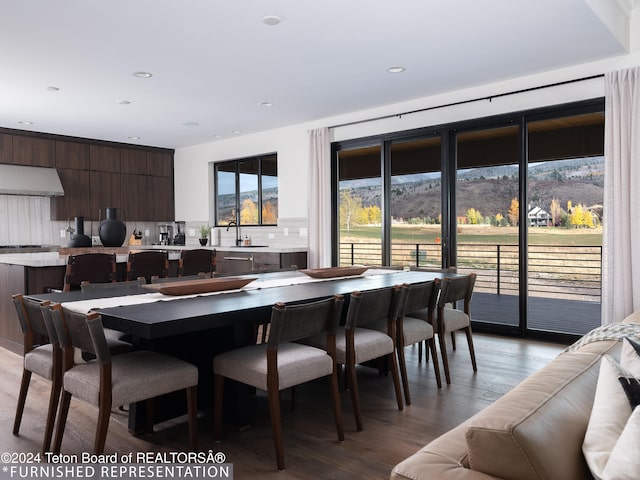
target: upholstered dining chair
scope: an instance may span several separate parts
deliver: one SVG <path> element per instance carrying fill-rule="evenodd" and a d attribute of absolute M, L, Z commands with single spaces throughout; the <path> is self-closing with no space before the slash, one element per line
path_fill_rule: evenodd
<path fill-rule="evenodd" d="M 406 284 L 402 286 L 405 291 L 403 304 L 398 316 L 396 327 L 396 349 L 400 374 L 402 380 L 405 402 L 407 406 L 411 404 L 409 385 L 404 351 L 406 346 L 416 344 L 420 346 L 424 341 L 431 353 L 436 382 L 439 389 L 442 385 L 435 339 L 434 330 L 432 326 L 439 289 L 436 281 L 429 281 L 415 284 Z M 426 318 L 422 319 L 409 316 L 408 312 L 415 312 L 418 311 L 424 312 Z M 382 322 L 375 325 L 375 329 L 386 331 L 386 324 Z"/>
<path fill-rule="evenodd" d="M 82 282 L 87 281 L 91 283 L 105 283 L 116 282 L 117 278 L 116 273 L 116 259 L 115 254 L 99 253 L 84 253 L 86 254 L 69 255 L 65 274 L 63 291 L 79 290 Z"/>
<path fill-rule="evenodd" d="M 476 279 L 476 273 L 470 273 L 466 275 L 453 277 L 446 277 L 438 281 L 440 285 L 440 293 L 437 304 L 437 313 L 434 328 L 437 334 L 447 384 L 451 384 L 446 341 L 446 334 L 450 332 L 453 350 L 456 350 L 455 331 L 464 330 L 467 340 L 473 371 L 477 372 L 477 366 L 472 336 L 470 304 Z M 462 302 L 462 310 L 458 309 L 458 302 Z"/>
<path fill-rule="evenodd" d="M 83 281 L 80 285 L 81 291 L 86 292 L 99 292 L 112 290 L 126 288 L 134 288 L 146 284 L 146 280 L 143 276 L 139 278 L 134 280 L 128 281 L 123 281 L 112 283 L 92 283 L 87 281 Z"/>
<path fill-rule="evenodd" d="M 213 362 L 215 399 L 214 408 L 215 438 L 220 441 L 222 434 L 223 391 L 224 377 L 267 391 L 278 469 L 282 470 L 285 466 L 282 434 L 279 391 L 323 377 L 330 377 L 330 383 L 336 427 L 340 441 L 344 440 L 344 429 L 338 387 L 335 353 L 336 330 L 341 314 L 344 299 L 340 295 L 325 300 L 289 306 L 281 303 L 276 303 L 272 309 L 270 334 L 266 343 L 242 347 L 217 355 Z M 293 342 L 314 335 L 323 335 L 327 350 Z"/>
<path fill-rule="evenodd" d="M 149 251 L 129 252 L 126 270 L 126 279 L 129 281 L 134 280 L 140 277 L 144 277 L 147 283 L 151 283 L 151 277 L 155 276 L 161 278 L 167 277 L 169 268 L 168 252 L 159 250 L 151 250 Z"/>
<path fill-rule="evenodd" d="M 194 275 L 201 273 L 211 275 L 214 269 L 215 255 L 213 250 L 207 249 L 197 249 L 185 250 L 187 249 L 181 251 L 178 268 L 178 276 L 180 277 Z"/>
<path fill-rule="evenodd" d="M 403 300 L 404 291 L 402 286 L 398 286 L 351 293 L 344 326 L 338 329 L 336 345 L 336 363 L 345 365 L 346 379 L 350 391 L 357 431 L 363 430 L 360 399 L 355 365 L 376 359 L 386 359 L 388 368 L 391 370 L 398 409 L 403 410 L 403 402 L 395 350 L 396 328 L 396 322 Z M 322 348 L 326 345 L 321 337 L 315 336 L 301 341 Z M 386 323 L 386 331 L 382 332 L 375 329 L 381 322 Z"/>
<path fill-rule="evenodd" d="M 31 378 L 33 372 L 51 382 L 51 387 L 42 448 L 43 453 L 49 450 L 51 442 L 62 382 L 62 356 L 54 329 L 47 323 L 43 313 L 43 307 L 47 306 L 49 302 L 38 302 L 24 297 L 21 293 L 11 296 L 17 311 L 23 335 L 24 352 L 22 377 L 13 429 L 13 434 L 18 436 Z"/>
<path fill-rule="evenodd" d="M 185 390 L 187 399 L 190 445 L 192 450 L 197 451 L 197 400 L 198 368 L 189 363 L 166 355 L 149 351 L 138 351 L 112 356 L 108 348 L 100 315 L 93 313 L 85 315 L 67 309 L 56 303 L 51 308 L 58 339 L 63 350 L 63 361 L 64 369 L 62 394 L 53 448 L 59 454 L 72 396 L 98 406 L 99 411 L 93 451 L 98 455 L 104 451 L 112 405 L 125 405 L 146 400 L 148 430 L 153 431 L 153 398 L 171 392 Z M 92 352 L 97 359 L 86 363 L 74 363 L 74 348 Z"/>

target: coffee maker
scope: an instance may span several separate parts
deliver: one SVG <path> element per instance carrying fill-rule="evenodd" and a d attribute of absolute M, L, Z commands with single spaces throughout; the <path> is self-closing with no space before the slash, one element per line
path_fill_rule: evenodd
<path fill-rule="evenodd" d="M 182 221 L 175 221 L 175 235 L 173 238 L 173 245 L 185 245 L 186 243 L 185 230 L 186 222 Z"/>
<path fill-rule="evenodd" d="M 173 229 L 172 225 L 166 224 L 160 224 L 159 227 L 159 245 L 170 245 L 173 238 Z"/>

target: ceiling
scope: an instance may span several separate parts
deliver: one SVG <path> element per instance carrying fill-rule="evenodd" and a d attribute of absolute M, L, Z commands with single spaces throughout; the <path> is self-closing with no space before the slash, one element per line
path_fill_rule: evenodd
<path fill-rule="evenodd" d="M 599 0 L 306 0 L 1 0 L 0 31 L 0 127 L 29 130 L 135 144 L 176 148 L 291 125 L 601 59 L 626 53 L 625 47 L 589 6 Z M 636 0 L 617 0 L 616 7 L 622 15 L 635 5 Z M 269 26 L 263 22 L 264 16 L 280 16 L 281 23 Z M 401 74 L 386 72 L 393 65 L 406 68 Z M 151 72 L 152 78 L 137 78 L 135 72 Z"/>

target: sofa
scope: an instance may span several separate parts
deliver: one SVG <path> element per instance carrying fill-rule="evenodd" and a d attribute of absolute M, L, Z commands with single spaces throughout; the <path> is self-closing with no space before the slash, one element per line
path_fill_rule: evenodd
<path fill-rule="evenodd" d="M 458 426 L 432 441 L 417 452 L 395 466 L 390 476 L 392 480 L 410 479 L 414 480 L 439 479 L 472 480 L 507 479 L 511 480 L 544 479 L 581 480 L 593 478 L 582 451 L 583 442 L 593 405 L 602 357 L 606 354 L 619 359 L 622 341 L 591 332 L 560 354 L 551 362 L 492 404 Z M 640 312 L 636 312 L 616 326 L 640 332 Z"/>

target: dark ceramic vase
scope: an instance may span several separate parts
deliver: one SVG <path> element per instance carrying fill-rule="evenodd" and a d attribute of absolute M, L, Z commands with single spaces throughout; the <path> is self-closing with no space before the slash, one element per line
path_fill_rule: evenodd
<path fill-rule="evenodd" d="M 208 238 L 201 238 L 200 237 L 199 242 L 201 246 L 206 246 L 208 242 Z"/>
<path fill-rule="evenodd" d="M 68 247 L 74 248 L 81 247 L 90 247 L 92 244 L 90 237 L 84 234 L 84 218 L 81 216 L 74 217 L 75 225 L 75 233 L 71 235 L 70 239 L 68 243 Z"/>
<path fill-rule="evenodd" d="M 126 235 L 126 226 L 124 222 L 117 219 L 117 208 L 106 208 L 106 219 L 101 222 L 99 226 L 99 236 L 103 246 L 108 247 L 120 247 L 124 242 Z"/>

